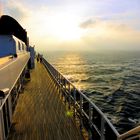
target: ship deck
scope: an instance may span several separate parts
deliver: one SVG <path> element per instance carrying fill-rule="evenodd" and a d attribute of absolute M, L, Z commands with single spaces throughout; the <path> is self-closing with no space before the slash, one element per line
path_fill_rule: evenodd
<path fill-rule="evenodd" d="M 59 92 L 54 82 L 45 68 L 42 64 L 38 63 L 37 63 L 35 68 L 31 73 L 31 81 L 26 84 L 23 93 L 20 94 L 16 108 L 13 117 L 12 125 L 8 140 L 79 140 L 83 139 L 79 130 L 71 117 L 66 115 L 67 110 L 65 106 L 62 102 Z"/>
<path fill-rule="evenodd" d="M 0 59 L 0 68 L 1 68 L 6 65 L 10 62 L 11 62 L 10 56 L 5 57 L 1 58 Z"/>

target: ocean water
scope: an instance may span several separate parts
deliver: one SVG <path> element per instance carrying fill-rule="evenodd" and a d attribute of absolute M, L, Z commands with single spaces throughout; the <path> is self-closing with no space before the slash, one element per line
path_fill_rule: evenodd
<path fill-rule="evenodd" d="M 43 54 L 46 59 L 52 64 L 67 78 L 79 89 L 87 95 L 106 115 L 117 129 L 121 133 L 131 129 L 139 125 L 140 125 L 140 52 L 130 51 L 119 51 L 115 52 L 111 51 L 107 52 L 64 52 L 59 51 L 57 52 L 47 52 Z"/>

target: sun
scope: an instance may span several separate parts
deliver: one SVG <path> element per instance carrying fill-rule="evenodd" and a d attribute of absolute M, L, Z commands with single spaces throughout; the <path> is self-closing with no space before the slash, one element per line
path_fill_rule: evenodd
<path fill-rule="evenodd" d="M 50 35 L 52 37 L 61 41 L 65 41 L 78 40 L 80 39 L 83 33 L 83 30 L 79 27 L 79 23 L 78 18 L 74 17 L 76 16 L 63 14 L 59 15 L 61 14 L 56 14 L 54 15 L 48 16 L 45 20 L 43 16 L 42 18 L 44 19 L 40 26 L 41 26 L 43 30 L 40 31 L 45 34 L 46 33 Z"/>
<path fill-rule="evenodd" d="M 66 22 L 61 21 L 58 23 L 57 24 L 56 28 L 53 28 L 52 31 L 53 35 L 57 38 L 61 40 L 76 40 L 80 39 L 82 35 L 82 31 L 78 28 L 76 24 L 74 24 L 70 21 L 64 21 Z"/>

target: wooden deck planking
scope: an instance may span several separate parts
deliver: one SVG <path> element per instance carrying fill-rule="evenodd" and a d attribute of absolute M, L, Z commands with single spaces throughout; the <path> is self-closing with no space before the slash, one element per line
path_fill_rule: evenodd
<path fill-rule="evenodd" d="M 9 136 L 8 140 L 79 140 L 83 139 L 80 133 L 72 119 L 67 116 L 66 115 L 66 109 L 64 105 L 60 99 L 60 94 L 58 94 L 59 91 L 48 73 L 42 64 L 37 64 L 36 68 L 32 71 L 31 76 L 31 81 L 25 86 L 24 93 L 19 95 L 18 103 L 16 107 L 16 109 L 13 116 L 13 124 Z"/>

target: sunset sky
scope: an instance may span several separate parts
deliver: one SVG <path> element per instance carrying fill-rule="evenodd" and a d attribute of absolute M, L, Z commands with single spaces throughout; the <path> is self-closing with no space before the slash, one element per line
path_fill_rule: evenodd
<path fill-rule="evenodd" d="M 50 50 L 105 50 L 115 50 L 119 49 L 124 50 L 133 50 L 140 49 L 140 0 L 43 0 L 39 1 L 27 0 L 0 0 L 0 9 L 1 14 L 7 14 L 13 17 L 27 30 L 30 41 L 31 44 L 36 46 L 36 49 L 45 51 Z"/>

